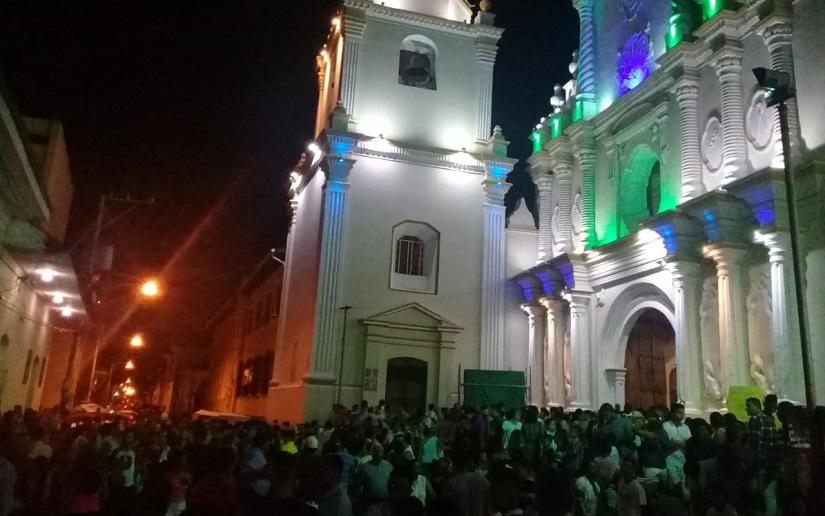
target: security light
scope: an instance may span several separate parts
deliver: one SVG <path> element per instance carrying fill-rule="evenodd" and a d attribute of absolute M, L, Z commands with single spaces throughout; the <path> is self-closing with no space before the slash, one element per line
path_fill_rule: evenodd
<path fill-rule="evenodd" d="M 752 69 L 759 85 L 766 90 L 766 99 L 769 107 L 782 103 L 794 97 L 796 93 L 794 89 L 791 85 L 791 78 L 789 73 L 762 67 Z"/>

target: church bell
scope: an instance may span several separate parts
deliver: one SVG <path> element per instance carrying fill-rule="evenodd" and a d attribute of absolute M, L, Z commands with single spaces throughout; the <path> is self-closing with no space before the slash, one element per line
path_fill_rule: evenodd
<path fill-rule="evenodd" d="M 423 54 L 414 54 L 410 59 L 409 63 L 403 74 L 405 81 L 414 82 L 418 83 L 427 81 L 430 77 L 430 60 L 428 56 Z"/>

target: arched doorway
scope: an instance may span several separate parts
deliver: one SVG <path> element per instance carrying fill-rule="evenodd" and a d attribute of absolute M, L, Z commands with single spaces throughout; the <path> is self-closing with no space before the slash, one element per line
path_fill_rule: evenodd
<path fill-rule="evenodd" d="M 389 359 L 387 363 L 385 399 L 387 405 L 393 408 L 403 406 L 407 412 L 413 414 L 423 410 L 426 406 L 428 365 L 426 361 L 407 357 Z"/>
<path fill-rule="evenodd" d="M 660 311 L 653 309 L 647 309 L 642 312 L 629 332 L 625 356 L 626 379 L 625 384 L 625 402 L 636 408 L 646 409 L 654 405 L 669 406 L 677 398 L 675 358 L 675 333 L 669 320 Z"/>

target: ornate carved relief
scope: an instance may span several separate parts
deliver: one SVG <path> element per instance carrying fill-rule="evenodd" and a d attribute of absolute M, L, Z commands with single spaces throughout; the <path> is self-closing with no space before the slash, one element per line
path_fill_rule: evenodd
<path fill-rule="evenodd" d="M 564 252 L 564 244 L 562 241 L 561 228 L 559 222 L 560 209 L 557 205 L 553 213 L 553 221 L 551 227 L 551 234 L 553 250 L 553 255 L 555 256 Z"/>
<path fill-rule="evenodd" d="M 573 240 L 574 249 L 579 250 L 583 250 L 585 244 L 582 241 L 582 201 L 581 194 L 577 193 L 574 198 L 571 213 L 571 229 Z"/>
<path fill-rule="evenodd" d="M 723 162 L 723 154 L 724 148 L 722 134 L 722 124 L 717 114 L 713 113 L 708 119 L 701 142 L 702 160 L 711 173 L 715 173 L 720 170 Z"/>
<path fill-rule="evenodd" d="M 771 145 L 774 135 L 775 113 L 775 108 L 767 106 L 764 89 L 759 88 L 755 88 L 752 94 L 749 108 L 746 117 L 746 123 L 747 135 L 749 140 L 757 150 L 761 151 L 766 149 Z"/>
<path fill-rule="evenodd" d="M 746 302 L 748 314 L 749 349 L 751 358 L 750 373 L 756 384 L 766 393 L 775 393 L 775 378 L 773 358 L 772 331 L 772 308 L 770 270 L 768 264 L 752 267 L 749 272 L 750 286 Z"/>
<path fill-rule="evenodd" d="M 702 355 L 705 359 L 704 368 L 704 382 L 707 396 L 717 401 L 721 401 L 725 398 L 724 388 L 721 381 L 720 374 L 719 324 L 718 317 L 718 286 L 716 275 L 705 279 L 703 284 L 702 299 L 700 305 L 700 319 L 702 346 Z"/>
<path fill-rule="evenodd" d="M 625 18 L 625 20 L 630 21 L 635 18 L 640 8 L 642 1 L 640 0 L 620 0 L 620 4 L 622 12 Z"/>
<path fill-rule="evenodd" d="M 647 31 L 639 31 L 630 35 L 618 53 L 618 59 L 617 80 L 620 94 L 623 95 L 634 89 L 644 82 L 652 74 L 654 67 L 654 62 L 651 45 L 651 41 Z"/>

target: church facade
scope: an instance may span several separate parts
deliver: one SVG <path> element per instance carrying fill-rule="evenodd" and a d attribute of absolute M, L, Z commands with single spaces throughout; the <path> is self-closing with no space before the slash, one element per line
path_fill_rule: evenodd
<path fill-rule="evenodd" d="M 805 294 L 812 347 L 811 360 L 820 398 L 825 395 L 825 295 L 825 231 L 823 227 L 823 172 L 822 82 L 815 71 L 825 69 L 820 25 L 825 19 L 825 5 L 809 0 L 727 2 L 575 0 L 581 27 L 580 47 L 569 84 L 556 88 L 552 110 L 534 129 L 530 172 L 538 191 L 540 223 L 535 265 L 515 276 L 528 320 L 530 349 L 542 350 L 545 360 L 532 363 L 533 392 L 542 391 L 541 403 L 576 408 L 597 408 L 602 403 L 646 405 L 683 402 L 689 415 L 724 409 L 730 387 L 755 386 L 784 400 L 805 403 L 798 309 L 795 295 L 787 198 L 783 175 L 783 151 L 778 114 L 768 103 L 751 70 L 760 66 L 789 73 L 799 94 L 787 103 L 790 132 L 790 152 L 797 184 Z"/>
<path fill-rule="evenodd" d="M 816 0 L 751 0 L 747 2 L 640 0 L 573 0 L 580 14 L 581 42 L 570 68 L 572 78 L 553 92 L 552 110 L 531 133 L 535 148 L 528 166 L 538 194 L 538 229 L 524 205 L 505 218 L 506 177 L 514 165 L 501 131 L 491 121 L 492 75 L 500 35 L 485 1 L 475 14 L 463 0 L 345 0 L 318 59 L 319 101 L 315 138 L 291 176 L 293 218 L 288 239 L 273 371 L 266 402 L 268 417 L 294 421 L 326 417 L 334 403 L 386 402 L 411 407 L 459 402 L 462 369 L 524 370 L 529 404 L 589 409 L 605 402 L 647 405 L 683 400 L 690 415 L 724 408 L 729 387 L 752 385 L 795 402 L 804 402 L 798 322 L 777 117 L 749 70 L 761 66 L 791 73 L 799 94 L 789 104 L 791 153 L 800 193 L 807 310 L 813 343 L 825 339 L 825 269 L 822 87 L 816 73 L 825 68 L 825 55 L 818 51 L 825 11 Z M 825 396 L 825 348 L 814 346 L 812 361 L 820 392 Z"/>
<path fill-rule="evenodd" d="M 292 224 L 289 235 L 273 374 L 267 398 L 267 416 L 292 420 L 327 417 L 333 403 L 354 404 L 364 399 L 424 408 L 428 403 L 450 404 L 458 401 L 458 368 L 505 369 L 505 324 L 507 276 L 504 196 L 509 186 L 505 180 L 516 161 L 506 156 L 507 142 L 491 124 L 492 75 L 501 29 L 494 27 L 488 11 L 475 15 L 462 0 L 346 0 L 339 16 L 332 20 L 328 43 L 318 56 L 319 90 L 317 137 L 292 175 Z"/>

